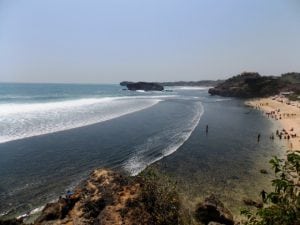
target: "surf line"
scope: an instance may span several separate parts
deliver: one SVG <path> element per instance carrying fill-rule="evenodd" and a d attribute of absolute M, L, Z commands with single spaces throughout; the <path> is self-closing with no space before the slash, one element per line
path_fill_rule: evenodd
<path fill-rule="evenodd" d="M 145 98 L 146 102 L 138 106 L 134 107 L 129 110 L 122 110 L 108 116 L 96 117 L 92 117 L 84 121 L 76 119 L 76 120 L 71 117 L 66 120 L 57 120 L 50 122 L 47 121 L 47 117 L 52 116 L 50 115 L 60 113 L 60 118 L 69 116 L 67 115 L 75 108 L 71 108 L 66 110 L 60 110 L 58 111 L 46 109 L 43 113 L 43 121 L 38 123 L 33 123 L 40 119 L 41 112 L 35 112 L 31 113 L 29 118 L 24 120 L 23 123 L 16 123 L 14 127 L 10 124 L 11 120 L 18 121 L 23 117 L 23 113 L 14 113 L 3 118 L 2 119 L 2 126 L 4 126 L 4 123 L 9 124 L 10 130 L 3 129 L 3 132 L 0 131 L 0 143 L 4 143 L 21 139 L 43 135 L 53 133 L 64 131 L 87 126 L 98 123 L 104 122 L 110 120 L 129 114 L 144 110 L 149 108 L 155 105 L 164 100 L 160 99 Z M 75 114 L 76 112 L 79 119 L 84 112 L 76 111 L 75 109 Z M 33 124 L 37 124 L 39 126 L 30 126 Z M 88 107 L 88 105 L 85 105 L 85 111 Z M 93 104 L 89 104 L 93 107 L 96 106 Z M 98 107 L 103 107 L 100 103 Z M 25 124 L 27 122 L 28 126 Z M 116 101 L 113 102 L 116 103 Z"/>
<path fill-rule="evenodd" d="M 162 155 L 148 162 L 139 162 L 133 161 L 135 162 L 129 162 L 136 158 L 138 158 L 137 155 L 134 156 L 125 163 L 124 169 L 130 173 L 130 175 L 135 176 L 139 174 L 141 172 L 148 166 L 160 160 L 165 157 L 170 155 L 177 151 L 190 137 L 193 132 L 198 125 L 202 116 L 203 115 L 205 110 L 204 109 L 202 102 L 199 102 L 199 105 L 198 110 L 196 114 L 191 121 L 192 125 L 191 130 L 190 132 L 186 134 L 182 141 L 179 143 L 172 144 L 166 148 L 162 150 Z M 140 165 L 136 168 L 133 168 L 129 165 L 133 165 L 131 164 Z"/>

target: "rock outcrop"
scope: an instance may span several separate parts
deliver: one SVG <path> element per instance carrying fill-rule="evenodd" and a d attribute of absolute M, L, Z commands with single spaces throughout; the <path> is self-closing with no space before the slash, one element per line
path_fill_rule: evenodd
<path fill-rule="evenodd" d="M 253 206 L 257 208 L 262 208 L 263 207 L 263 203 L 261 202 L 257 202 L 251 199 L 245 198 L 247 199 L 243 199 L 244 204 L 248 206 Z"/>
<path fill-rule="evenodd" d="M 283 91 L 287 92 L 288 91 L 297 93 L 297 95 L 300 94 L 300 73 L 287 73 L 280 76 L 261 76 L 260 74 L 253 72 L 245 72 L 241 74 L 228 79 L 208 91 L 212 95 L 217 95 L 227 97 L 254 98 L 252 97 L 267 97 L 278 94 Z"/>
<path fill-rule="evenodd" d="M 127 84 L 131 84 L 135 82 L 126 81 L 122 81 L 121 83 L 120 81 L 120 85 L 123 86 L 127 86 Z"/>
<path fill-rule="evenodd" d="M 222 83 L 213 88 L 208 91 L 211 95 L 218 95 L 226 97 L 239 97 L 244 98 L 261 97 L 265 97 L 277 94 L 281 91 L 282 88 L 286 86 L 285 82 L 284 82 L 277 78 L 272 76 L 261 76 L 257 73 L 252 73 L 246 72 L 239 75 L 233 77 L 226 80 Z"/>
<path fill-rule="evenodd" d="M 204 200 L 204 202 L 199 204 L 196 209 L 195 217 L 202 223 L 206 225 L 211 224 L 218 224 L 233 225 L 234 223 L 233 216 L 230 211 L 226 208 L 224 207 L 223 203 L 219 200 L 213 195 L 211 195 Z"/>
<path fill-rule="evenodd" d="M 94 171 L 90 176 L 88 180 L 84 182 L 81 186 L 77 188 L 71 196 L 67 198 L 60 198 L 57 202 L 47 204 L 40 217 L 36 220 L 35 224 L 41 225 L 60 224 L 74 224 L 78 225 L 83 224 L 122 224 L 126 225 L 137 224 L 146 224 L 149 217 L 149 215 L 145 209 L 139 205 L 136 206 L 132 204 L 139 196 L 141 186 L 138 182 L 129 180 L 121 175 L 109 170 L 100 169 Z"/>
<path fill-rule="evenodd" d="M 134 91 L 138 90 L 149 91 L 163 91 L 164 89 L 165 88 L 161 85 L 157 83 L 149 82 L 132 82 L 124 81 L 119 84 L 122 86 L 126 86 L 128 90 Z"/>
<path fill-rule="evenodd" d="M 122 86 L 125 86 L 130 90 L 128 87 L 128 84 L 131 89 L 131 87 L 138 88 L 144 88 L 142 89 L 134 89 L 137 90 L 141 90 L 148 89 L 148 87 L 152 86 L 156 88 L 159 88 L 159 90 L 163 90 L 165 89 L 161 89 L 165 86 L 190 86 L 195 87 L 193 86 L 210 87 L 214 87 L 223 82 L 223 80 L 215 80 L 217 81 L 211 80 L 203 80 L 199 81 L 185 81 L 165 82 L 138 82 L 124 81 L 120 82 L 121 87 Z"/>

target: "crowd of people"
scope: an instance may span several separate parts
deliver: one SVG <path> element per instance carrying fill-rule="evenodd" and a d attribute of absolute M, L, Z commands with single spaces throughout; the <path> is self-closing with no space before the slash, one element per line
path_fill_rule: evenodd
<path fill-rule="evenodd" d="M 280 107 L 280 104 L 272 104 L 272 102 L 259 102 L 254 105 L 252 105 L 255 109 L 264 111 L 266 116 L 270 119 L 277 120 L 285 120 L 287 119 L 291 121 L 297 117 L 298 115 L 297 111 L 300 107 L 298 103 L 292 102 L 281 96 L 276 96 L 271 99 L 287 106 L 289 106 L 287 107 L 293 106 L 293 110 L 288 110 L 287 111 L 285 107 Z M 275 132 L 270 135 L 270 139 L 274 141 L 277 137 L 278 139 L 279 140 L 284 140 L 288 141 L 288 145 L 289 149 L 293 149 L 293 142 L 295 143 L 296 139 L 298 138 L 297 134 L 292 126 L 282 126 L 286 128 L 287 129 L 277 129 L 276 132 Z M 258 137 L 258 143 L 260 138 L 261 137 Z M 297 126 L 296 122 L 294 125 Z M 296 140 L 299 142 L 300 140 Z M 295 106 L 297 109 L 294 108 Z"/>

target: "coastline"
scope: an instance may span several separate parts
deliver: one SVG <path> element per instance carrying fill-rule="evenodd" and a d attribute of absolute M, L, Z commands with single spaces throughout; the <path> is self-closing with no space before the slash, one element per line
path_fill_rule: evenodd
<path fill-rule="evenodd" d="M 240 215 L 240 210 L 247 207 L 243 200 L 249 198 L 255 201 L 259 202 L 261 199 L 259 194 L 263 189 L 268 192 L 272 190 L 271 181 L 273 178 L 273 174 L 268 163 L 271 158 L 276 155 L 281 157 L 282 146 L 277 145 L 277 141 L 273 141 L 268 138 L 262 138 L 261 143 L 257 143 L 256 136 L 259 130 L 263 137 L 268 137 L 274 129 L 274 123 L 262 116 L 257 112 L 253 113 L 249 113 L 249 108 L 244 105 L 244 101 L 234 98 L 227 101 L 223 101 L 213 105 L 209 102 L 203 102 L 206 111 L 201 119 L 199 124 L 190 138 L 181 148 L 180 150 L 161 160 L 155 164 L 156 168 L 176 181 L 181 194 L 184 198 L 188 208 L 193 208 L 206 197 L 214 193 L 231 211 L 237 220 L 242 217 Z M 205 132 L 205 126 L 209 123 L 209 131 L 207 135 Z M 268 174 L 262 174 L 259 170 L 266 170 Z M 224 127 L 230 129 L 230 132 L 224 132 Z M 218 115 L 222 110 L 222 118 Z M 249 189 L 249 181 L 253 185 Z"/>
<path fill-rule="evenodd" d="M 300 104 L 296 101 L 289 101 L 286 97 L 277 95 L 271 97 L 265 98 L 253 99 L 245 102 L 246 105 L 254 108 L 263 112 L 266 117 L 276 123 L 279 127 L 278 132 L 274 130 L 273 134 L 269 134 L 276 139 L 283 143 L 287 151 L 294 151 L 300 149 Z"/>
<path fill-rule="evenodd" d="M 182 187 L 188 188 L 188 196 L 192 196 L 193 200 L 193 209 L 197 203 L 203 201 L 205 197 L 212 193 L 216 193 L 228 208 L 232 209 L 234 216 L 239 215 L 239 206 L 243 203 L 242 199 L 251 195 L 251 199 L 259 201 L 259 197 L 255 195 L 260 191 L 258 190 L 249 191 L 248 184 L 249 177 L 253 177 L 256 183 L 261 187 L 268 182 L 260 180 L 270 180 L 269 175 L 264 175 L 258 172 L 260 168 L 265 169 L 264 165 L 269 158 L 269 154 L 267 149 L 273 149 L 269 145 L 275 144 L 271 141 L 263 145 L 258 145 L 255 136 L 251 137 L 251 134 L 259 130 L 266 136 L 270 134 L 269 128 L 261 129 L 266 125 L 270 123 L 270 121 L 259 115 L 260 119 L 257 119 L 257 113 L 251 114 L 247 114 L 248 109 L 244 105 L 244 101 L 220 101 L 211 97 L 210 101 L 204 102 L 207 108 L 207 112 L 196 127 L 196 132 L 192 132 L 190 140 L 185 144 L 183 144 L 181 151 L 156 164 L 163 164 L 163 172 L 167 172 L 166 170 L 178 171 L 180 176 L 175 179 L 178 184 L 183 183 Z M 99 133 L 95 125 L 79 129 L 87 133 L 87 129 L 94 127 L 96 128 L 89 132 L 89 137 Z M 241 133 L 240 121 L 247 119 L 249 129 Z M 223 114 L 224 118 L 217 119 L 220 111 L 224 110 L 225 105 L 228 112 Z M 68 134 L 74 135 L 75 130 L 65 132 L 64 140 L 68 138 Z M 231 132 L 224 134 L 222 127 L 231 127 Z M 209 134 L 205 134 L 204 130 L 205 124 L 209 124 Z M 248 150 L 240 147 L 251 144 L 251 151 Z M 76 139 L 86 139 L 87 136 L 81 137 L 80 131 Z M 256 157 L 258 153 L 261 157 L 261 162 L 257 162 Z M 127 121 L 130 116 L 126 116 L 125 128 L 131 120 Z M 124 119 L 120 118 L 117 123 L 120 128 L 120 122 Z M 209 170 L 209 168 L 215 168 L 216 173 Z M 181 164 L 176 163 L 176 155 Z M 237 192 L 239 198 L 233 199 Z M 223 141 L 220 149 L 220 143 L 215 140 Z M 262 156 L 261 153 L 261 148 L 265 148 Z M 250 137 L 245 142 L 244 137 Z M 244 160 L 241 165 L 237 162 Z M 237 143 L 236 147 L 231 143 Z M 239 174 L 247 174 L 243 177 Z M 225 175 L 221 171 L 226 171 Z M 109 130 L 105 129 L 106 134 Z M 206 187 L 213 187 L 213 189 L 208 188 Z M 211 104 L 217 102 L 219 104 Z M 137 115 L 134 115 L 135 120 Z M 187 178 L 186 181 L 183 177 Z"/>

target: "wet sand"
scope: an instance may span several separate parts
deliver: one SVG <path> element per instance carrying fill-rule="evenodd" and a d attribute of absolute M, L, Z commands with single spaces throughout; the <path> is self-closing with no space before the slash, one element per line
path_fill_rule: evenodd
<path fill-rule="evenodd" d="M 287 150 L 291 151 L 300 150 L 300 102 L 294 101 L 290 101 L 286 98 L 282 96 L 273 96 L 273 97 L 257 99 L 251 100 L 246 102 L 246 105 L 250 106 L 256 109 L 263 111 L 265 116 L 270 119 L 278 123 L 279 127 L 278 132 L 274 129 L 274 138 L 285 144 Z M 269 135 L 272 136 L 272 134 Z"/>

